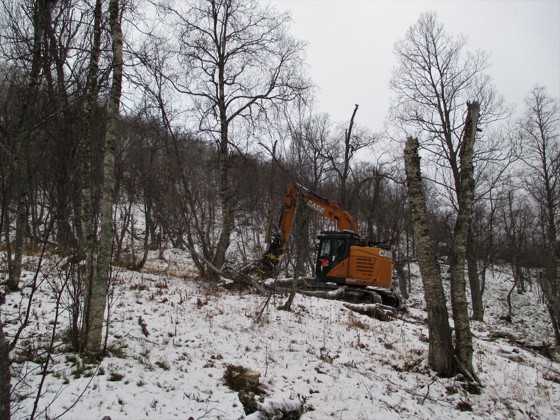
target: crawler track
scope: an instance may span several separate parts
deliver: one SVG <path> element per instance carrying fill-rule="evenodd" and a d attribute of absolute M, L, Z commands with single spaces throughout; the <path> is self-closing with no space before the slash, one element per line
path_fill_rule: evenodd
<path fill-rule="evenodd" d="M 363 287 L 347 285 L 339 285 L 332 283 L 321 283 L 312 278 L 302 278 L 298 283 L 297 291 L 301 294 L 321 298 L 339 300 L 356 304 L 380 304 L 396 308 L 401 306 L 400 298 L 390 290 L 379 288 Z M 286 279 L 284 280 L 278 280 L 275 285 L 276 289 L 285 290 L 291 289 L 292 279 Z"/>
<path fill-rule="evenodd" d="M 298 286 L 298 292 L 305 295 L 323 298 L 340 300 L 351 303 L 370 304 L 380 304 L 398 309 L 401 305 L 400 297 L 391 290 L 382 288 L 368 287 L 349 285 L 341 285 L 333 283 L 322 283 L 313 278 L 306 277 L 300 279 Z M 266 274 L 255 261 L 245 266 L 238 270 L 240 277 L 250 278 L 254 281 L 260 283 Z M 274 287 L 281 290 L 287 290 L 291 288 L 292 284 L 292 279 L 276 280 Z"/>

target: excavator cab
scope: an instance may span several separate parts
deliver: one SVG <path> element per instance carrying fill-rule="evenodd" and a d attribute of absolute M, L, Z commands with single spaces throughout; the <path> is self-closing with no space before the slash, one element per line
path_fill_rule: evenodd
<path fill-rule="evenodd" d="M 352 243 L 357 241 L 357 235 L 350 232 L 322 232 L 318 238 L 319 240 L 315 271 L 316 277 L 319 282 L 328 283 L 345 284 L 347 263 L 350 255 L 350 247 Z"/>
<path fill-rule="evenodd" d="M 318 237 L 319 243 L 315 268 L 315 274 L 319 283 L 333 283 L 337 285 L 349 285 L 365 287 L 378 287 L 390 289 L 392 280 L 392 260 L 389 246 L 372 243 L 368 244 L 353 232 L 344 231 L 342 232 L 323 232 Z"/>

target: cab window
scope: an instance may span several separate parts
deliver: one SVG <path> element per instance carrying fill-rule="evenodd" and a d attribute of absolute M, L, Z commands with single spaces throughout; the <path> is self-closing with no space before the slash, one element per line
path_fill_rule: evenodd
<path fill-rule="evenodd" d="M 319 253 L 319 257 L 323 259 L 327 259 L 332 262 L 337 261 L 341 259 L 345 256 L 346 250 L 346 241 L 343 239 L 333 239 L 329 240 L 324 240 L 322 241 Z"/>
<path fill-rule="evenodd" d="M 331 248 L 331 244 L 330 241 L 326 240 L 324 241 L 322 241 L 319 256 L 320 254 L 320 258 L 329 258 Z"/>
<path fill-rule="evenodd" d="M 347 242 L 343 239 L 335 239 L 337 240 L 333 240 L 333 260 L 339 260 L 343 258 L 345 254 L 345 242 Z"/>

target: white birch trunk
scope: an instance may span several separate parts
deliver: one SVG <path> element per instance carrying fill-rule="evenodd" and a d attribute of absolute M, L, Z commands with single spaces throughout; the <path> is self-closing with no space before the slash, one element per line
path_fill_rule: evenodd
<path fill-rule="evenodd" d="M 467 238 L 472 218 L 472 211 L 474 196 L 474 169 L 473 162 L 474 144 L 480 107 L 478 102 L 467 103 L 468 108 L 463 139 L 460 152 L 460 161 L 461 167 L 459 187 L 459 209 L 454 230 L 452 251 L 450 267 L 451 289 L 451 297 L 456 340 L 455 351 L 460 363 L 469 373 L 473 374 L 472 358 L 473 352 L 472 335 L 470 329 L 469 312 L 466 291 L 465 269 Z"/>
<path fill-rule="evenodd" d="M 95 354 L 101 354 L 102 336 L 108 289 L 111 272 L 111 262 L 113 237 L 112 214 L 114 198 L 115 172 L 115 150 L 118 132 L 120 98 L 122 88 L 123 44 L 121 27 L 119 17 L 119 0 L 110 0 L 109 6 L 110 24 L 113 43 L 113 76 L 106 133 L 106 141 L 104 153 L 104 177 L 102 189 L 101 210 L 101 228 L 97 272 L 93 277 L 91 287 L 91 292 L 86 335 L 86 351 Z"/>
<path fill-rule="evenodd" d="M 415 242 L 417 247 L 417 256 L 422 279 L 428 316 L 427 320 L 429 333 L 429 367 L 442 376 L 452 376 L 455 372 L 452 341 L 445 296 L 441 278 L 435 255 L 433 251 L 428 229 L 426 206 L 420 168 L 420 158 L 418 154 L 418 139 L 409 137 L 404 150 L 404 156 L 408 191 L 411 208 Z"/>

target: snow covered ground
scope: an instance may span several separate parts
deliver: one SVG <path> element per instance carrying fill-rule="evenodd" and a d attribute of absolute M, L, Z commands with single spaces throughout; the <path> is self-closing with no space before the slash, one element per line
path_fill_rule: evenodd
<path fill-rule="evenodd" d="M 237 394 L 225 384 L 224 375 L 228 366 L 242 366 L 260 373 L 260 383 L 265 393 L 257 399 L 267 404 L 274 402 L 302 402 L 306 410 L 303 419 L 369 419 L 436 418 L 549 419 L 560 418 L 560 364 L 526 346 L 554 342 L 545 307 L 539 299 L 537 287 L 523 295 L 514 294 L 514 319 L 510 325 L 499 318 L 507 313 L 505 297 L 512 283 L 506 269 L 497 269 L 488 280 L 486 295 L 486 323 L 473 323 L 475 338 L 475 367 L 484 386 L 480 395 L 469 394 L 456 379 L 440 379 L 427 369 L 427 332 L 419 279 L 415 277 L 413 297 L 408 301 L 409 312 L 398 320 L 383 322 L 350 312 L 339 302 L 297 295 L 292 312 L 278 310 L 286 296 L 274 296 L 264 310 L 265 297 L 208 285 L 193 278 L 186 256 L 175 250 L 165 252 L 165 260 L 151 259 L 142 273 L 115 268 L 116 283 L 111 303 L 109 354 L 99 365 L 86 363 L 60 343 L 50 365 L 36 411 L 40 418 L 99 419 L 109 415 L 113 419 L 240 419 L 246 415 Z M 22 359 L 36 359 L 43 340 L 56 324 L 60 330 L 67 327 L 67 311 L 55 322 L 53 290 L 60 288 L 60 279 L 52 271 L 44 276 L 32 308 L 31 320 L 14 353 L 14 387 L 13 419 L 28 418 L 32 411 L 41 378 L 39 364 Z M 8 295 L 2 309 L 2 317 L 9 340 L 15 334 L 25 310 L 30 289 L 26 288 L 20 293 Z M 26 280 L 32 279 L 33 272 L 26 272 Z M 63 298 L 61 308 L 68 307 Z"/>

